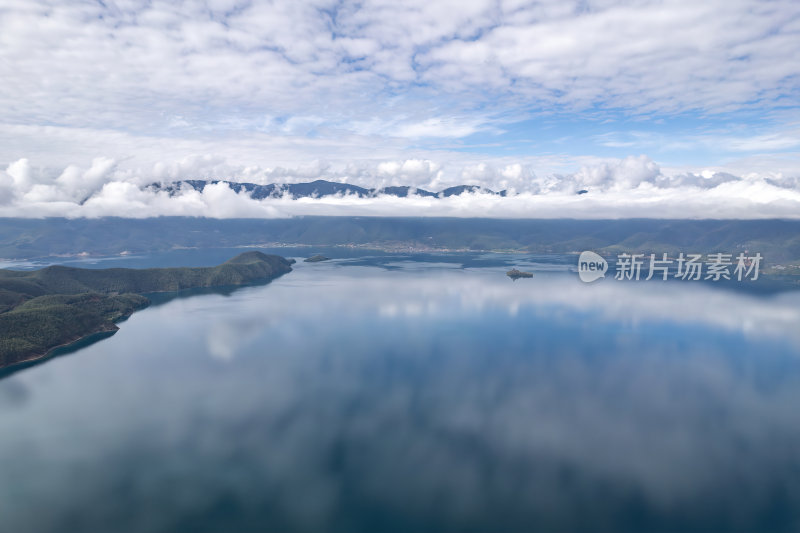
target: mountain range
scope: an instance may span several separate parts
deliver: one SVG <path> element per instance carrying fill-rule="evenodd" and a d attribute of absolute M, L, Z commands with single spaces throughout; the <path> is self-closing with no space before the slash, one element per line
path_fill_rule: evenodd
<path fill-rule="evenodd" d="M 624 251 L 643 253 L 697 253 L 759 251 L 765 258 L 765 264 L 800 264 L 800 220 L 675 220 L 641 219 L 597 220 L 552 219 L 484 219 L 405 217 L 305 217 L 277 219 L 218 219 L 187 217 L 68 219 L 61 218 L 23 219 L 5 218 L 0 224 L 0 258 L 24 259 L 81 254 L 95 256 L 170 250 L 177 248 L 199 248 L 282 245 L 345 246 L 373 247 L 394 250 L 462 250 L 485 251 L 512 250 L 536 253 L 567 253 L 588 250 L 612 254 Z"/>
<path fill-rule="evenodd" d="M 391 186 L 379 188 L 366 188 L 350 184 L 320 180 L 310 182 L 283 184 L 276 183 L 265 185 L 218 180 L 183 180 L 166 184 L 152 183 L 147 188 L 167 191 L 172 195 L 187 188 L 202 192 L 207 185 L 222 183 L 226 184 L 237 193 L 244 191 L 254 199 L 262 199 L 270 197 L 278 197 L 287 194 L 295 198 L 314 197 L 321 197 L 344 194 L 362 197 L 372 197 L 380 195 L 386 195 L 398 197 L 407 197 L 411 195 L 440 198 L 444 197 L 457 196 L 465 192 L 479 192 L 502 196 L 508 195 L 506 190 L 496 192 L 490 189 L 474 185 L 457 185 L 435 192 L 409 186 Z"/>

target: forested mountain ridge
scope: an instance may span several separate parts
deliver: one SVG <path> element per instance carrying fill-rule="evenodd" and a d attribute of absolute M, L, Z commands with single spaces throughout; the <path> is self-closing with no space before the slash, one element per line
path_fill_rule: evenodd
<path fill-rule="evenodd" d="M 141 294 L 205 287 L 239 285 L 262 280 L 269 280 L 291 271 L 291 262 L 281 257 L 257 252 L 246 252 L 216 267 L 132 269 L 123 268 L 103 269 L 84 269 L 59 266 L 52 266 L 34 271 L 0 270 L 0 368 L 21 362 L 43 357 L 54 348 L 94 334 L 118 329 L 115 322 L 148 305 L 150 301 Z"/>

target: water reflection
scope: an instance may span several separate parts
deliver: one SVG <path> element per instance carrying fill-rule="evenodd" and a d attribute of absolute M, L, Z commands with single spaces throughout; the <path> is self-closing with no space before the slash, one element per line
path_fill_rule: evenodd
<path fill-rule="evenodd" d="M 800 394 L 797 296 L 758 297 L 672 284 L 581 284 L 573 276 L 539 275 L 525 283 L 508 283 L 501 269 L 402 268 L 393 270 L 333 264 L 303 265 L 267 286 L 246 288 L 231 294 L 180 298 L 134 315 L 113 338 L 0 381 L 0 515 L 9 531 L 455 531 L 796 530 L 800 524 L 800 426 L 796 423 Z"/>

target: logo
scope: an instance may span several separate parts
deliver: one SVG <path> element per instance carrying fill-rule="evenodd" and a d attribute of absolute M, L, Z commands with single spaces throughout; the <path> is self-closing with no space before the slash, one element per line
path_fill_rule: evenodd
<path fill-rule="evenodd" d="M 580 254 L 578 264 L 578 271 L 581 281 L 589 283 L 601 278 L 605 277 L 605 274 L 608 269 L 608 264 L 606 260 L 595 252 L 589 251 L 585 251 Z"/>

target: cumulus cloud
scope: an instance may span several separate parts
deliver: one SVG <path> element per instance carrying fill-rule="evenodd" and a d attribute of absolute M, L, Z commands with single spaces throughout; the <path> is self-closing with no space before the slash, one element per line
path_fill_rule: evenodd
<path fill-rule="evenodd" d="M 53 2 L 49 0 L 7 0 L 0 8 L 0 201 L 4 214 L 91 216 L 126 213 L 273 216 L 310 212 L 393 213 L 520 216 L 532 210 L 581 214 L 587 204 L 615 216 L 671 211 L 645 208 L 646 198 L 665 206 L 677 190 L 691 195 L 694 208 L 676 207 L 685 217 L 734 209 L 742 188 L 761 187 L 744 204 L 744 216 L 765 216 L 771 205 L 780 217 L 791 204 L 800 171 L 796 103 L 799 68 L 791 53 L 800 48 L 800 4 L 791 0 L 752 2 L 669 0 L 601 1 L 421 0 L 351 3 L 332 0 L 258 2 L 223 0 L 180 4 L 134 0 L 122 2 Z M 149 183 L 191 179 L 228 179 L 262 184 L 309 181 L 320 178 L 373 187 L 404 185 L 435 190 L 466 183 L 519 194 L 512 200 L 458 198 L 427 206 L 376 198 L 368 205 L 343 199 L 283 205 L 270 200 L 260 203 L 219 187 L 169 197 L 146 188 Z M 663 121 L 688 116 L 702 117 L 691 132 L 654 132 Z M 628 153 L 648 153 L 675 166 L 666 171 L 649 158 Z M 701 146 L 709 161 L 682 157 Z M 575 207 L 571 195 L 584 188 L 591 192 Z M 640 134 L 625 119 L 651 128 Z M 712 198 L 729 207 L 710 205 Z"/>
<path fill-rule="evenodd" d="M 111 216 L 142 217 L 167 215 L 224 218 L 271 218 L 304 215 L 428 216 L 519 218 L 618 218 L 622 217 L 671 218 L 797 218 L 800 214 L 800 187 L 797 179 L 756 176 L 743 177 L 712 170 L 667 174 L 648 156 L 635 156 L 584 166 L 569 174 L 538 174 L 528 165 L 503 161 L 455 166 L 417 159 L 354 163 L 341 167 L 319 163 L 299 169 L 282 168 L 236 167 L 217 157 L 198 156 L 171 163 L 157 163 L 153 169 L 162 170 L 161 179 L 118 165 L 112 158 L 98 157 L 85 169 L 72 165 L 60 171 L 35 167 L 26 159 L 16 161 L 0 172 L 0 191 L 7 190 L 0 205 L 0 216 L 40 217 L 45 216 L 87 217 Z M 260 183 L 321 179 L 357 184 L 376 189 L 389 185 L 408 185 L 436 192 L 446 185 L 465 183 L 507 193 L 503 196 L 479 191 L 443 198 L 424 197 L 414 194 L 405 199 L 383 194 L 362 198 L 352 195 L 294 198 L 286 194 L 259 200 L 252 199 L 246 191 L 234 192 L 226 182 L 210 183 L 201 192 L 185 185 L 171 192 L 161 187 L 177 180 L 197 178 L 210 168 L 217 178 L 240 183 L 256 176 Z"/>
<path fill-rule="evenodd" d="M 660 169 L 657 164 L 646 156 L 630 157 L 613 163 L 605 163 L 599 166 L 582 168 L 574 177 L 577 184 L 589 188 L 593 187 L 623 189 L 633 189 L 644 183 L 653 183 L 660 174 Z"/>

